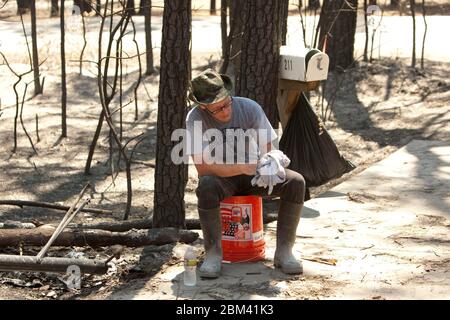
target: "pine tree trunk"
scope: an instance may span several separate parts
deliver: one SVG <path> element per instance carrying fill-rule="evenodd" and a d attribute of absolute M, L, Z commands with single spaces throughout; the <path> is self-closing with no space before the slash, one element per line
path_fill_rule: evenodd
<path fill-rule="evenodd" d="M 216 15 L 216 0 L 210 0 L 210 15 Z"/>
<path fill-rule="evenodd" d="M 311 9 L 318 9 L 320 6 L 320 1 L 318 0 L 309 0 L 308 3 L 308 8 Z"/>
<path fill-rule="evenodd" d="M 23 15 L 24 14 L 27 12 L 27 9 L 30 9 L 31 3 L 31 1 L 35 1 L 33 0 L 17 0 L 18 15 L 21 14 Z"/>
<path fill-rule="evenodd" d="M 416 62 L 416 30 L 415 11 L 415 0 L 410 0 L 410 4 L 411 14 L 413 21 L 413 31 L 412 50 L 412 56 L 411 67 L 414 68 L 415 68 Z"/>
<path fill-rule="evenodd" d="M 58 0 L 51 0 L 51 11 L 50 15 L 51 17 L 55 17 L 59 15 L 59 9 Z"/>
<path fill-rule="evenodd" d="M 229 34 L 227 42 L 227 49 L 226 54 L 224 58 L 224 65 L 221 72 L 237 77 L 240 69 L 241 55 L 241 47 L 243 31 L 243 24 L 245 20 L 245 13 L 243 9 L 243 1 L 229 1 L 230 27 Z"/>
<path fill-rule="evenodd" d="M 226 57 L 226 52 L 229 48 L 227 43 L 228 39 L 228 35 L 227 28 L 228 30 L 227 23 L 227 0 L 221 0 L 221 31 L 222 51 L 222 59 Z"/>
<path fill-rule="evenodd" d="M 260 104 L 265 112 L 267 117 L 274 128 L 278 128 L 278 113 L 276 105 L 277 87 L 278 83 L 279 51 L 282 41 L 281 23 L 279 15 L 273 12 L 280 13 L 281 11 L 282 2 L 273 0 L 265 1 L 252 0 L 243 2 L 243 9 L 245 16 L 243 28 L 244 29 L 241 46 L 241 56 L 240 71 L 236 81 L 236 95 L 247 97 L 254 100 Z"/>
<path fill-rule="evenodd" d="M 422 0 L 422 12 L 424 23 L 425 28 L 424 31 L 422 44 L 421 61 L 421 68 L 423 71 L 424 67 L 424 60 L 425 44 L 427 32 L 428 27 L 426 19 L 426 13 L 425 0 Z"/>
<path fill-rule="evenodd" d="M 144 15 L 145 17 L 145 8 L 147 5 L 147 0 L 140 0 L 138 15 Z"/>
<path fill-rule="evenodd" d="M 367 0 L 364 0 L 364 16 L 365 34 L 365 43 L 363 57 L 363 61 L 367 62 L 368 60 L 368 43 L 369 37 L 368 26 L 367 11 L 368 3 L 367 5 Z"/>
<path fill-rule="evenodd" d="M 394 7 L 397 8 L 399 7 L 400 1 L 401 0 L 391 0 L 390 2 L 390 6 L 394 8 Z"/>
<path fill-rule="evenodd" d="M 158 110 L 155 179 L 154 208 L 153 223 L 154 227 L 172 227 L 185 228 L 185 212 L 184 193 L 187 180 L 187 164 L 176 165 L 171 159 L 172 149 L 179 141 L 171 141 L 171 135 L 174 130 L 180 128 L 185 128 L 185 121 L 187 106 L 186 96 L 190 72 L 189 68 L 190 62 L 189 48 L 191 36 L 191 0 L 164 0 L 164 6 L 162 36 L 160 80 Z"/>
<path fill-rule="evenodd" d="M 61 86 L 62 90 L 61 105 L 61 112 L 62 110 L 61 118 L 62 132 L 61 137 L 67 137 L 66 111 L 67 99 L 66 78 L 65 55 L 65 32 L 64 27 L 65 29 L 64 12 L 64 0 L 61 0 L 60 17 L 61 42 L 60 46 L 61 50 Z"/>
<path fill-rule="evenodd" d="M 135 15 L 135 4 L 134 0 L 127 0 L 126 6 L 127 10 L 130 15 Z"/>
<path fill-rule="evenodd" d="M 101 0 L 96 0 L 96 16 L 99 16 L 100 15 L 101 7 Z"/>
<path fill-rule="evenodd" d="M 35 96 L 43 92 L 40 83 L 38 50 L 37 42 L 36 19 L 36 9 L 35 2 L 31 0 L 31 29 L 32 43 L 33 61 L 34 83 L 34 94 Z"/>
<path fill-rule="evenodd" d="M 354 40 L 356 28 L 357 7 L 358 1 L 356 0 L 324 0 L 320 16 L 320 35 L 319 48 L 322 49 L 326 40 L 326 52 L 329 56 L 330 60 L 329 70 L 341 69 L 345 69 L 351 66 L 354 61 L 353 52 L 354 54 Z"/>
<path fill-rule="evenodd" d="M 152 4 L 151 0 L 144 0 L 143 7 L 141 7 L 142 12 L 143 11 L 145 18 L 145 25 L 146 47 L 146 73 L 144 74 L 148 75 L 152 74 L 155 70 L 154 71 L 153 50 L 152 45 L 151 22 L 151 4 Z"/>
<path fill-rule="evenodd" d="M 80 11 L 80 14 L 83 14 L 85 12 L 90 12 L 92 10 L 90 1 L 86 0 L 74 0 L 74 5 L 79 7 Z"/>
<path fill-rule="evenodd" d="M 281 39 L 282 45 L 286 45 L 287 27 L 287 22 L 289 10 L 289 1 L 287 0 L 280 0 L 279 9 L 279 26 L 281 34 Z"/>

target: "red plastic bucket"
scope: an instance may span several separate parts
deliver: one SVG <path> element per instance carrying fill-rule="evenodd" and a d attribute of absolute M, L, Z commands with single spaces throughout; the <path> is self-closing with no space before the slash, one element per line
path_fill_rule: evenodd
<path fill-rule="evenodd" d="M 232 196 L 224 199 L 220 204 L 222 221 L 222 236 L 223 262 L 242 262 L 263 260 L 265 252 L 265 243 L 263 233 L 262 201 L 261 197 L 253 196 Z"/>

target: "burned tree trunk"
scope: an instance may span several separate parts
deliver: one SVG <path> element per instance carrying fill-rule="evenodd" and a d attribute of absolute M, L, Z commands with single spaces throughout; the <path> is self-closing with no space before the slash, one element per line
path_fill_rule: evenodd
<path fill-rule="evenodd" d="M 189 48 L 191 36 L 191 0 L 181 1 L 165 0 L 164 6 L 162 36 L 160 82 L 159 93 L 157 128 L 156 162 L 155 175 L 154 210 L 153 222 L 155 227 L 185 227 L 185 212 L 184 193 L 187 180 L 187 164 L 175 164 L 171 158 L 172 149 L 178 143 L 170 140 L 172 133 L 175 129 L 184 128 L 187 108 L 186 95 L 190 78 L 190 59 Z"/>
<path fill-rule="evenodd" d="M 353 52 L 354 54 L 354 39 L 356 28 L 357 6 L 358 0 L 324 0 L 321 11 L 320 18 L 320 35 L 319 48 L 322 49 L 326 43 L 326 51 L 330 59 L 329 70 L 341 69 L 345 69 L 352 65 L 354 61 Z"/>
<path fill-rule="evenodd" d="M 65 54 L 65 30 L 64 7 L 64 0 L 61 0 L 60 17 L 60 24 L 61 40 L 60 44 L 61 52 L 61 88 L 62 92 L 61 103 L 61 128 L 62 130 L 61 137 L 67 137 L 67 125 L 66 120 L 67 96 L 66 77 Z"/>
<path fill-rule="evenodd" d="M 421 60 L 421 68 L 423 71 L 424 67 L 424 60 L 425 44 L 428 27 L 426 19 L 426 13 L 425 0 L 422 0 L 422 12 L 424 23 L 424 28 L 425 26 L 422 43 Z"/>
<path fill-rule="evenodd" d="M 221 0 L 221 32 L 222 52 L 222 59 L 224 58 L 226 54 L 225 53 L 227 49 L 228 51 L 228 44 L 227 46 L 228 37 L 227 28 L 228 30 L 227 21 L 227 0 Z"/>
<path fill-rule="evenodd" d="M 398 8 L 400 3 L 400 0 L 390 0 L 390 6 L 393 8 Z"/>
<path fill-rule="evenodd" d="M 92 11 L 92 6 L 91 1 L 87 0 L 74 0 L 74 5 L 79 7 L 80 11 L 80 14 L 82 14 L 86 12 L 88 12 L 88 13 Z"/>
<path fill-rule="evenodd" d="M 210 0 L 210 15 L 216 15 L 216 0 Z"/>
<path fill-rule="evenodd" d="M 58 0 L 51 0 L 51 10 L 50 15 L 51 17 L 55 17 L 59 15 L 59 9 Z"/>
<path fill-rule="evenodd" d="M 364 0 L 363 9 L 364 7 L 364 17 L 365 35 L 365 43 L 363 57 L 363 61 L 367 62 L 368 60 L 368 42 L 369 38 L 368 29 L 367 8 L 368 6 L 367 1 L 368 0 Z"/>
<path fill-rule="evenodd" d="M 224 51 L 223 58 L 224 62 L 221 68 L 221 73 L 225 73 L 230 75 L 236 77 L 239 72 L 240 67 L 241 55 L 241 46 L 243 31 L 243 26 L 245 18 L 245 13 L 243 10 L 243 2 L 239 1 L 230 1 L 229 4 L 230 19 L 229 24 L 230 24 L 230 28 L 226 43 L 226 47 Z"/>
<path fill-rule="evenodd" d="M 126 4 L 126 8 L 129 15 L 135 15 L 136 11 L 135 13 L 135 4 L 134 0 L 127 0 Z"/>
<path fill-rule="evenodd" d="M 254 100 L 260 104 L 265 112 L 267 117 L 274 128 L 278 128 L 278 113 L 276 105 L 277 88 L 278 80 L 279 51 L 282 41 L 282 27 L 287 17 L 287 10 L 282 10 L 285 1 L 261 1 L 253 0 L 243 2 L 243 10 L 245 15 L 241 48 L 241 56 L 240 71 L 236 81 L 236 94 L 242 96 L 247 97 Z M 284 11 L 286 14 L 285 18 L 273 12 L 279 13 Z"/>
<path fill-rule="evenodd" d="M 318 0 L 309 0 L 308 3 L 308 8 L 312 10 L 317 9 L 320 7 L 320 1 Z"/>
<path fill-rule="evenodd" d="M 145 27 L 146 47 L 146 75 L 149 75 L 155 72 L 154 66 L 153 53 L 152 43 L 151 26 L 151 0 L 144 0 L 142 4 L 143 4 L 143 8 L 142 6 L 140 10 L 142 10 L 144 14 L 145 18 Z"/>
<path fill-rule="evenodd" d="M 287 30 L 287 22 L 289 10 L 289 1 L 283 0 L 281 0 L 279 6 L 278 18 L 279 20 L 279 32 L 281 32 L 281 43 L 282 45 L 286 45 Z"/>
<path fill-rule="evenodd" d="M 31 2 L 33 1 L 34 3 L 34 0 L 21 0 L 17 0 L 17 6 L 18 10 L 17 14 L 20 15 L 22 15 L 26 13 L 29 8 L 30 10 Z"/>
<path fill-rule="evenodd" d="M 416 64 L 416 30 L 415 11 L 415 0 L 410 0 L 410 6 L 411 14 L 413 21 L 413 30 L 412 49 L 412 54 L 411 67 L 414 68 L 415 68 Z"/>
<path fill-rule="evenodd" d="M 96 11 L 95 9 L 96 13 L 96 16 L 99 16 L 100 15 L 101 7 L 101 0 L 96 0 Z"/>
<path fill-rule="evenodd" d="M 35 1 L 31 1 L 31 27 L 32 45 L 33 59 L 32 57 L 33 64 L 32 62 L 33 67 L 34 77 L 34 94 L 35 96 L 41 93 L 42 93 L 42 88 L 40 82 L 39 62 L 38 53 L 37 39 L 36 22 L 36 10 Z"/>

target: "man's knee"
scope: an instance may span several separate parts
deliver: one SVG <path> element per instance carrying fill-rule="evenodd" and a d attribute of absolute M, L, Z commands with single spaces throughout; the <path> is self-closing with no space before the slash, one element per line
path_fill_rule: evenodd
<path fill-rule="evenodd" d="M 282 199 L 288 201 L 298 203 L 303 203 L 305 194 L 306 187 L 306 183 L 304 178 L 301 174 L 291 170 L 287 177 L 288 181 L 287 182 L 287 186 L 285 192 L 282 197 Z"/>
<path fill-rule="evenodd" d="M 220 202 L 220 182 L 216 176 L 203 176 L 199 178 L 198 186 L 196 190 L 196 194 L 198 199 L 198 207 L 202 209 L 210 209 L 218 207 Z"/>

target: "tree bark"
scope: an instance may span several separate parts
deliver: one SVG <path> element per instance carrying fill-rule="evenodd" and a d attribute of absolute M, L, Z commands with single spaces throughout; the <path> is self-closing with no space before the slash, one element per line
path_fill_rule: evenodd
<path fill-rule="evenodd" d="M 58 0 L 51 0 L 51 10 L 50 15 L 51 17 L 55 17 L 59 15 L 59 7 Z"/>
<path fill-rule="evenodd" d="M 412 49 L 412 54 L 411 67 L 414 68 L 415 68 L 416 62 L 416 30 L 415 11 L 415 0 L 410 0 L 410 6 L 411 14 L 413 21 L 413 30 Z"/>
<path fill-rule="evenodd" d="M 424 31 L 422 44 L 421 61 L 421 68 L 423 71 L 424 67 L 424 57 L 425 47 L 425 43 L 427 32 L 428 27 L 426 19 L 426 13 L 425 0 L 422 0 L 422 12 L 424 23 Z"/>
<path fill-rule="evenodd" d="M 61 0 L 60 17 L 60 23 L 61 41 L 60 45 L 61 53 L 61 88 L 62 92 L 61 101 L 61 128 L 62 130 L 61 137 L 67 137 L 66 111 L 67 105 L 67 94 L 66 77 L 65 54 L 65 31 L 64 8 L 64 1 L 66 0 Z"/>
<path fill-rule="evenodd" d="M 101 0 L 96 0 L 96 14 L 94 15 L 98 16 L 100 15 L 101 7 Z"/>
<path fill-rule="evenodd" d="M 279 13 L 282 2 L 273 0 L 265 1 L 252 0 L 243 2 L 243 11 L 245 16 L 243 28 L 244 29 L 241 46 L 241 56 L 240 71 L 236 81 L 236 95 L 247 97 L 254 100 L 261 105 L 267 117 L 274 128 L 278 128 L 278 111 L 276 105 L 279 63 L 279 51 L 282 41 L 281 22 L 278 14 L 272 14 L 275 12 Z"/>
<path fill-rule="evenodd" d="M 216 0 L 210 0 L 210 15 L 216 15 Z"/>
<path fill-rule="evenodd" d="M 78 6 L 80 9 L 80 14 L 82 14 L 86 12 L 88 12 L 88 13 L 92 11 L 92 6 L 91 1 L 87 0 L 74 0 L 74 5 Z"/>
<path fill-rule="evenodd" d="M 364 6 L 363 4 L 364 11 L 364 15 L 365 33 L 365 43 L 363 57 L 363 61 L 367 62 L 368 60 L 368 45 L 369 37 L 368 26 L 367 11 L 368 3 L 367 5 L 367 0 L 364 0 Z"/>
<path fill-rule="evenodd" d="M 224 63 L 221 69 L 221 73 L 225 73 L 235 77 L 235 83 L 240 69 L 241 57 L 241 47 L 243 32 L 243 26 L 245 19 L 245 13 L 243 10 L 243 1 L 229 1 L 230 23 L 230 28 L 228 37 L 226 45 L 227 46 L 224 58 Z"/>
<path fill-rule="evenodd" d="M 171 141 L 171 134 L 176 129 L 185 128 L 185 123 L 187 104 L 186 95 L 190 78 L 190 57 L 189 50 L 191 35 L 191 1 L 171 0 L 164 0 L 164 6 L 162 36 L 161 59 L 157 128 L 156 162 L 155 175 L 154 210 L 153 222 L 155 227 L 175 227 L 184 228 L 185 212 L 184 192 L 187 181 L 187 164 L 175 164 L 171 159 L 171 153 L 173 148 L 178 142 Z"/>
<path fill-rule="evenodd" d="M 131 231 L 123 233 L 117 233 L 101 230 L 67 230 L 62 232 L 54 242 L 52 246 L 83 246 L 98 247 L 114 245 L 122 245 L 130 247 L 137 247 L 151 245 L 162 245 L 177 242 L 191 243 L 198 238 L 198 234 L 192 231 L 170 228 L 163 228 L 161 229 L 155 229 L 135 231 Z M 47 226 L 43 226 L 35 229 L 12 229 L 0 230 L 0 247 L 19 246 L 19 245 L 30 246 L 41 246 L 45 245 L 52 235 L 55 229 Z"/>
<path fill-rule="evenodd" d="M 134 0 L 127 0 L 126 7 L 127 10 L 130 15 L 135 15 L 136 11 L 135 13 L 135 4 Z"/>
<path fill-rule="evenodd" d="M 17 0 L 18 15 L 26 13 L 29 8 L 30 10 L 31 2 L 34 0 Z"/>
<path fill-rule="evenodd" d="M 308 3 L 308 8 L 311 9 L 318 9 L 320 6 L 320 1 L 318 0 L 309 0 Z"/>
<path fill-rule="evenodd" d="M 40 82 L 39 62 L 38 53 L 37 39 L 36 22 L 36 10 L 35 1 L 31 1 L 31 29 L 32 43 L 33 61 L 34 83 L 34 94 L 35 96 L 41 93 L 42 93 L 42 88 Z"/>
<path fill-rule="evenodd" d="M 145 6 L 140 9 L 144 11 L 143 12 L 145 17 L 145 26 L 146 46 L 146 75 L 149 75 L 155 72 L 154 66 L 153 53 L 152 43 L 151 24 L 151 0 L 144 0 L 144 1 L 143 5 Z"/>
<path fill-rule="evenodd" d="M 400 3 L 400 0 L 391 0 L 390 2 L 390 6 L 393 7 L 398 8 Z"/>
<path fill-rule="evenodd" d="M 280 0 L 279 9 L 279 22 L 281 35 L 281 39 L 282 45 L 286 45 L 287 27 L 287 22 L 289 10 L 289 0 Z"/>
<path fill-rule="evenodd" d="M 357 8 L 358 0 L 324 0 L 321 11 L 319 24 L 320 30 L 320 35 L 319 48 L 322 49 L 326 40 L 326 51 L 330 59 L 329 70 L 341 69 L 345 69 L 351 66 L 354 61 L 353 52 L 354 54 L 354 41 L 356 26 Z"/>
<path fill-rule="evenodd" d="M 221 0 L 221 32 L 222 52 L 222 59 L 224 59 L 226 55 L 226 52 L 229 48 L 227 44 L 228 39 L 228 35 L 227 16 L 227 0 Z"/>

